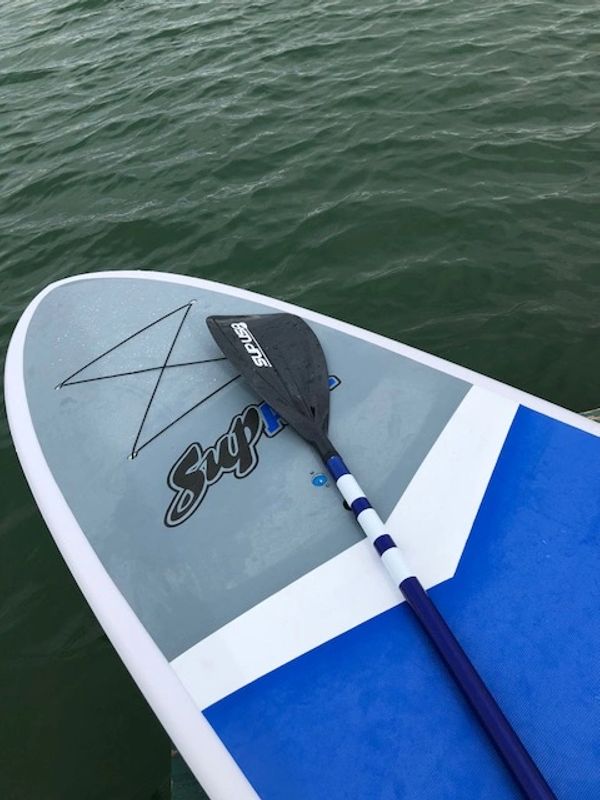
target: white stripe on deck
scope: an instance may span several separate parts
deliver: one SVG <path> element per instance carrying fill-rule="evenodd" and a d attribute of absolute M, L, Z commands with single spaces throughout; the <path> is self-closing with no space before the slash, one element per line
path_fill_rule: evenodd
<path fill-rule="evenodd" d="M 323 564 L 249 610 L 189 649 L 170 663 L 199 707 L 205 708 L 272 670 L 399 603 L 402 597 L 391 583 L 371 542 L 364 540 Z M 428 588 L 450 578 L 455 572 L 484 493 L 518 406 L 516 401 L 478 387 L 472 387 L 438 438 L 388 519 L 385 530 L 394 538 L 413 574 Z M 361 477 L 359 464 L 353 466 Z"/>

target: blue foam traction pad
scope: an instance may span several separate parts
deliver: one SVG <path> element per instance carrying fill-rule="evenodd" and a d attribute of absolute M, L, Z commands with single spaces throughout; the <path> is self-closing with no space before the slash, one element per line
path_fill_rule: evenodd
<path fill-rule="evenodd" d="M 429 591 L 561 800 L 597 800 L 600 790 L 600 707 L 597 675 L 600 653 L 598 613 L 600 561 L 600 439 L 528 409 L 519 408 L 484 497 L 455 577 Z M 519 797 L 516 788 L 404 603 L 370 620 L 264 676 L 206 709 L 205 715 L 263 799 L 335 798 L 505 800 Z"/>

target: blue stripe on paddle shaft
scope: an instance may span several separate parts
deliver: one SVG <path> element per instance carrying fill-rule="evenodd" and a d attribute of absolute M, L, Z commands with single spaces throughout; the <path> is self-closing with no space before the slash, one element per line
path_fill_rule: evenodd
<path fill-rule="evenodd" d="M 340 456 L 334 455 L 327 459 L 326 465 L 335 482 L 344 475 L 350 474 L 349 470 Z"/>
<path fill-rule="evenodd" d="M 361 512 L 371 507 L 370 503 L 366 497 L 360 497 L 351 503 L 351 509 L 354 513 L 357 518 Z"/>
<path fill-rule="evenodd" d="M 374 546 L 379 555 L 382 556 L 385 552 L 391 548 L 396 547 L 395 543 L 391 536 L 387 534 L 383 534 L 376 539 L 373 543 Z"/>
<path fill-rule="evenodd" d="M 600 728 L 600 706 L 597 700 L 597 666 L 600 661 L 600 638 L 597 632 L 600 496 L 600 439 L 531 411 L 519 409 L 494 473 L 455 577 L 429 592 L 457 633 L 561 800 L 597 800 L 600 775 L 597 732 Z M 399 797 L 516 800 L 515 786 L 404 604 L 376 617 L 265 676 L 207 709 L 206 715 L 264 800 L 349 797 L 370 800 L 393 800 Z"/>

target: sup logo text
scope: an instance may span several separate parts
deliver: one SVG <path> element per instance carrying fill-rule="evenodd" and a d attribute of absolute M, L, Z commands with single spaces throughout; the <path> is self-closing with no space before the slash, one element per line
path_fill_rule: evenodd
<path fill-rule="evenodd" d="M 250 356 L 254 364 L 259 367 L 272 367 L 271 363 L 253 335 L 245 322 L 231 323 L 231 327 L 243 344 L 245 349 Z"/>
<path fill-rule="evenodd" d="M 263 435 L 269 439 L 281 432 L 286 424 L 270 406 L 264 403 L 250 405 L 233 417 L 226 432 L 211 446 L 204 448 L 197 442 L 191 443 L 170 468 L 167 478 L 167 484 L 174 494 L 165 514 L 164 522 L 167 527 L 175 527 L 189 519 L 201 505 L 209 489 L 228 473 L 241 480 L 252 473 L 259 461 L 257 445 Z M 331 391 L 341 383 L 336 376 L 329 376 L 329 387 Z"/>

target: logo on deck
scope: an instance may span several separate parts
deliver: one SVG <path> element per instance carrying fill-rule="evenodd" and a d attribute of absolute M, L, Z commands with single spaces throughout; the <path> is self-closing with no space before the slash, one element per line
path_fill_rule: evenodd
<path fill-rule="evenodd" d="M 167 477 L 167 484 L 174 494 L 165 514 L 164 522 L 167 527 L 178 526 L 190 518 L 203 502 L 210 487 L 216 484 L 225 475 L 232 474 L 240 480 L 251 474 L 259 463 L 258 443 L 262 436 L 273 438 L 287 425 L 266 402 L 249 405 L 232 419 L 226 432 L 211 446 L 204 448 L 197 442 L 191 443 L 172 466 Z M 329 376 L 329 391 L 336 388 L 341 382 L 336 376 Z"/>

